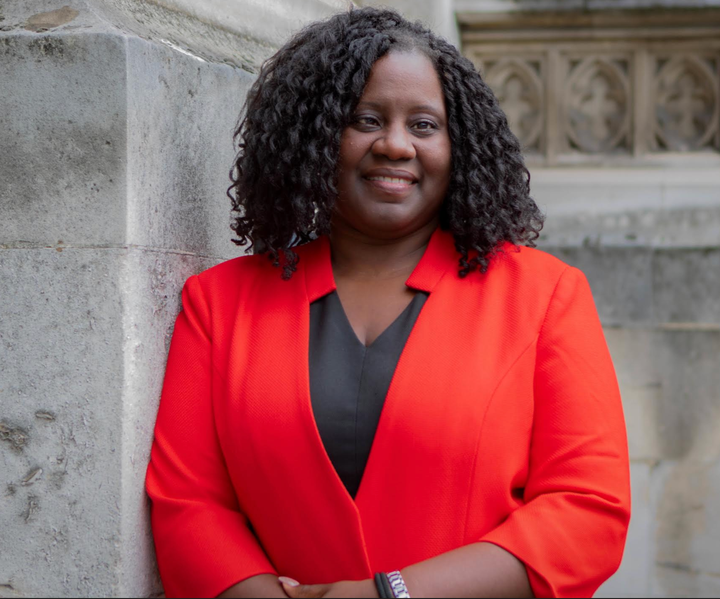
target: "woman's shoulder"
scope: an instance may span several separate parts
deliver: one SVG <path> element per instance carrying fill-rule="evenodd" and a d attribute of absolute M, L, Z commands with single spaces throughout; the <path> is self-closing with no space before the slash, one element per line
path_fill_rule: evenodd
<path fill-rule="evenodd" d="M 523 279 L 534 280 L 560 277 L 566 270 L 579 271 L 553 255 L 537 248 L 508 244 L 504 244 L 494 258 L 490 268 L 508 271 L 509 274 L 521 275 Z"/>
<path fill-rule="evenodd" d="M 232 281 L 236 280 L 238 276 L 249 276 L 262 271 L 267 270 L 267 266 L 273 267 L 267 255 L 259 254 L 251 254 L 249 255 L 244 255 L 223 261 L 199 273 L 198 276 L 203 284 L 220 283 Z"/>
<path fill-rule="evenodd" d="M 200 285 L 205 293 L 211 296 L 217 294 L 226 296 L 251 290 L 258 291 L 262 288 L 264 293 L 274 293 L 276 286 L 284 290 L 296 286 L 302 282 L 303 278 L 302 267 L 298 269 L 289 280 L 282 279 L 282 268 L 274 264 L 270 256 L 266 253 L 245 255 L 227 260 L 209 268 L 197 275 Z M 302 262 L 307 251 L 312 251 L 312 246 L 317 245 L 317 240 L 294 249 Z"/>
<path fill-rule="evenodd" d="M 504 289 L 506 293 L 550 299 L 560 284 L 565 287 L 588 286 L 587 280 L 582 271 L 568 264 L 554 255 L 536 248 L 506 244 L 495 255 L 488 270 L 486 281 L 499 290 Z"/>

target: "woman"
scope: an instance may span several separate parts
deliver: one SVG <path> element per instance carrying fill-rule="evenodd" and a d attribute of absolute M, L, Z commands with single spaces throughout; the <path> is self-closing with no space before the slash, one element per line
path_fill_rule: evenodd
<path fill-rule="evenodd" d="M 587 282 L 581 273 L 531 246 L 543 221 L 530 193 L 519 145 L 493 95 L 469 62 L 447 43 L 390 11 L 362 8 L 307 27 L 266 64 L 249 95 L 233 185 L 238 243 L 250 242 L 263 252 L 224 263 L 187 281 L 170 352 L 147 483 L 160 571 L 168 595 L 256 597 L 494 596 L 590 596 L 620 563 L 629 517 L 628 461 L 622 409 L 611 363 Z"/>

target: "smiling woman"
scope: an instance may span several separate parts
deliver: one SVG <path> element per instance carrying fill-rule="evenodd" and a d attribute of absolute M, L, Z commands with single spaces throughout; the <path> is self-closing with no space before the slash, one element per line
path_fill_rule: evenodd
<path fill-rule="evenodd" d="M 519 145 L 494 97 L 472 65 L 449 44 L 388 10 L 360 9 L 311 26 L 294 38 L 262 68 L 237 133 L 240 145 L 231 188 L 238 244 L 248 242 L 264 251 L 222 264 L 188 280 L 172 343 L 147 481 L 159 567 L 168 596 L 283 597 L 357 597 L 590 596 L 620 563 L 629 517 L 628 458 L 622 411 L 614 373 L 587 281 L 580 272 L 531 247 L 543 220 L 532 199 Z"/>
<path fill-rule="evenodd" d="M 432 62 L 420 51 L 390 52 L 375 63 L 351 123 L 342 133 L 338 169 L 338 201 L 336 205 L 336 220 L 366 234 L 376 236 L 385 234 L 392 239 L 432 223 L 437 228 L 440 209 L 447 192 L 450 178 L 451 146 L 442 87 Z"/>

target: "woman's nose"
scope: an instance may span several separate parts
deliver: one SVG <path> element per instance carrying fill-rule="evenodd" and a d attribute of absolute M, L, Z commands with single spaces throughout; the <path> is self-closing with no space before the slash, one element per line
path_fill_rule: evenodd
<path fill-rule="evenodd" d="M 384 156 L 391 160 L 408 160 L 413 159 L 416 155 L 416 151 L 411 134 L 404 125 L 389 127 L 383 131 L 381 136 L 373 143 L 372 150 L 374 154 Z"/>

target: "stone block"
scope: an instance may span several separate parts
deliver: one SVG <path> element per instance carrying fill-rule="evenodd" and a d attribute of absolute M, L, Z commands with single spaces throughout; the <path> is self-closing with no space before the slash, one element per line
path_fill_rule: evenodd
<path fill-rule="evenodd" d="M 0 211 L 4 216 L 0 244 L 16 247 L 46 246 L 73 247 L 135 245 L 230 257 L 239 253 L 230 242 L 228 176 L 234 155 L 233 132 L 252 76 L 228 65 L 208 63 L 165 46 L 134 38 L 107 35 L 24 35 L 0 37 L 0 78 L 9 84 L 0 87 L 0 126 L 9 133 L 0 137 L 0 153 L 5 167 L 0 172 Z"/>
<path fill-rule="evenodd" d="M 710 463 L 702 463 L 692 460 L 664 462 L 654 473 L 653 490 L 656 503 L 656 551 L 651 592 L 654 596 L 673 597 L 717 597 L 720 590 L 720 563 L 717 558 L 720 548 L 720 459 Z"/>
<path fill-rule="evenodd" d="M 551 253 L 567 263 L 579 268 L 588 276 L 600 317 L 605 325 L 685 325 L 700 328 L 720 328 L 720 249 L 711 247 L 701 248 L 669 248 L 604 246 L 600 244 L 587 243 L 581 247 L 553 246 L 540 243 L 540 248 Z"/>
<path fill-rule="evenodd" d="M 233 233 L 230 229 L 230 199 L 225 195 L 230 182 L 229 173 L 235 155 L 233 133 L 244 102 L 244 97 L 254 78 L 242 70 L 225 65 L 208 63 L 199 58 L 178 52 L 169 47 L 130 37 L 127 43 L 128 93 L 128 202 L 127 243 L 136 246 L 168 249 L 213 256 L 230 257 L 241 253 L 230 241 Z"/>
<path fill-rule="evenodd" d="M 122 243 L 125 236 L 126 205 L 122 200 L 126 194 L 126 108 L 127 104 L 125 40 L 117 35 L 40 34 L 24 31 L 20 33 L 0 33 L 0 126 L 4 134 L 0 136 L 0 215 L 0 244 L 85 245 Z"/>
<path fill-rule="evenodd" d="M 553 247 L 592 245 L 620 247 L 662 247 L 699 248 L 715 246 L 720 238 L 720 164 L 715 160 L 702 167 L 688 163 L 661 170 L 648 168 L 554 169 L 531 167 L 533 197 L 548 216 L 541 237 L 541 243 Z"/>
<path fill-rule="evenodd" d="M 707 248 L 705 249 L 664 249 L 655 252 L 653 263 L 653 293 L 655 318 L 657 322 L 678 323 L 694 323 L 720 326 L 720 248 Z"/>
<path fill-rule="evenodd" d="M 605 325 L 612 325 L 630 322 L 650 322 L 652 318 L 652 251 L 646 248 L 635 248 L 631 250 L 620 248 L 596 247 L 589 245 L 582 248 L 542 246 L 542 249 L 551 253 L 565 262 L 582 270 L 588 278 L 600 317 Z"/>
<path fill-rule="evenodd" d="M 617 572 L 599 588 L 594 597 L 647 597 L 650 589 L 650 576 L 653 564 L 653 526 L 652 499 L 650 485 L 652 466 L 642 462 L 633 462 L 631 466 L 632 514 L 623 560 Z"/>
<path fill-rule="evenodd" d="M 144 488 L 144 484 L 158 403 L 163 382 L 166 360 L 176 316 L 180 309 L 180 289 L 187 278 L 216 264 L 218 260 L 187 254 L 138 250 L 129 250 L 125 258 L 121 280 L 125 292 L 123 320 L 124 348 L 122 446 L 121 509 L 123 516 L 121 531 L 122 544 L 119 565 L 119 596 L 145 596 L 160 589 L 155 567 L 154 547 L 150 530 L 148 504 Z"/>
<path fill-rule="evenodd" d="M 114 569 L 119 557 L 121 513 L 120 506 L 122 401 L 119 393 L 123 384 L 122 330 L 117 316 L 122 314 L 122 290 L 117 275 L 120 257 L 116 249 L 100 253 L 77 250 L 17 250 L 0 251 L 0 302 L 3 325 L 0 329 L 0 427 L 24 438 L 22 443 L 0 435 L 0 523 L 5 541 L 14 540 L 0 554 L 0 585 L 7 585 L 21 596 L 82 596 L 103 595 L 116 586 Z"/>
<path fill-rule="evenodd" d="M 635 462 L 631 464 L 633 506 L 631 522 L 623 562 L 617 573 L 601 587 L 596 596 L 603 597 L 717 597 L 720 575 L 717 556 L 720 551 L 720 460 L 703 463 L 690 459 L 678 460 L 664 460 L 651 464 L 647 462 Z"/>
<path fill-rule="evenodd" d="M 720 438 L 717 434 L 720 424 L 720 371 L 717 367 L 717 357 L 720 353 L 720 331 L 606 328 L 605 332 L 616 370 L 623 400 L 628 432 L 631 459 L 653 461 L 672 459 L 687 459 L 711 463 L 720 457 Z"/>
<path fill-rule="evenodd" d="M 6 539 L 14 539 L 11 551 L 0 552 L 0 585 L 9 585 L 21 596 L 146 596 L 158 590 L 143 484 L 170 334 L 179 306 L 179 289 L 187 277 L 212 265 L 215 261 L 186 255 L 123 249 L 92 250 L 67 248 L 60 252 L 53 249 L 7 250 L 0 252 L 0 302 L 4 320 L 16 326 L 0 328 L 0 523 Z"/>
<path fill-rule="evenodd" d="M 545 207 L 548 216 L 540 240 L 540 246 L 561 247 L 565 246 L 576 247 L 586 245 L 636 248 L 640 247 L 665 248 L 698 248 L 713 247 L 720 238 L 720 201 L 718 206 L 690 206 L 674 209 L 649 208 L 629 209 L 601 214 L 593 214 L 589 211 L 562 214 L 557 208 Z"/>

